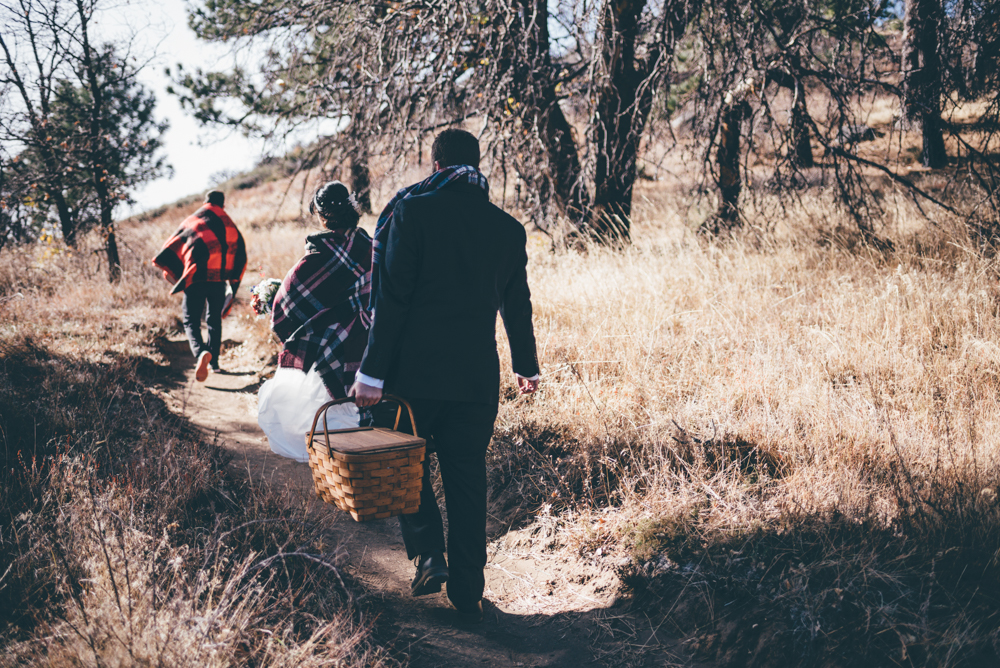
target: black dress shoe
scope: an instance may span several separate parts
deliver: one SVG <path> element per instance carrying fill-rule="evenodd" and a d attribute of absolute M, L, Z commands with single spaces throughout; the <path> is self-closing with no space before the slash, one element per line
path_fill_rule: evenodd
<path fill-rule="evenodd" d="M 411 585 L 412 596 L 421 596 L 442 591 L 440 586 L 448 580 L 449 572 L 444 556 L 442 552 L 435 552 L 428 555 L 421 555 L 415 561 L 417 568 L 415 577 Z"/>
<path fill-rule="evenodd" d="M 464 605 L 460 605 L 449 599 L 449 603 L 453 609 L 457 611 L 461 620 L 470 623 L 481 623 L 484 619 L 484 613 L 481 599 L 473 604 Z"/>

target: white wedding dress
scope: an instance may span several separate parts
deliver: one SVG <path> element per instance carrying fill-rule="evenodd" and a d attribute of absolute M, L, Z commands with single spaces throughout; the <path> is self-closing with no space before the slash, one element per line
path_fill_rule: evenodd
<path fill-rule="evenodd" d="M 330 401 L 331 397 L 314 366 L 307 373 L 291 368 L 278 368 L 273 378 L 263 383 L 258 392 L 258 424 L 267 436 L 272 451 L 279 455 L 301 462 L 308 462 L 306 439 L 317 411 L 324 404 Z M 328 429 L 343 429 L 359 426 L 358 408 L 352 403 L 346 403 L 328 408 L 326 422 Z M 316 429 L 323 427 L 320 421 Z"/>

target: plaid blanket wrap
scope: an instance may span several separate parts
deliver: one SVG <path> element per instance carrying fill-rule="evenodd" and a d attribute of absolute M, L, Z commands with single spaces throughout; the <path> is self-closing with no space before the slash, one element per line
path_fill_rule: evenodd
<path fill-rule="evenodd" d="M 332 398 L 344 398 L 353 382 L 366 348 L 371 317 L 367 309 L 371 286 L 372 241 L 364 230 L 356 228 L 349 231 L 329 231 L 307 237 L 306 254 L 286 275 L 274 299 L 271 327 L 284 344 L 279 360 L 280 367 L 299 369 L 306 372 L 315 366 Z"/>
<path fill-rule="evenodd" d="M 391 225 L 394 208 L 403 199 L 436 191 L 456 182 L 466 182 L 480 187 L 488 194 L 489 186 L 486 178 L 478 169 L 470 165 L 454 165 L 437 171 L 425 180 L 399 190 L 382 211 L 377 222 L 373 243 L 371 303 L 368 310 L 374 311 L 378 284 L 378 268 L 383 259 Z"/>
<path fill-rule="evenodd" d="M 243 276 L 247 262 L 246 247 L 242 236 L 223 208 L 206 204 L 182 222 L 178 230 L 164 245 L 160 253 L 152 260 L 153 264 L 162 270 L 165 279 L 174 284 L 171 294 L 181 292 L 196 282 L 218 282 L 229 281 L 235 293 Z"/>

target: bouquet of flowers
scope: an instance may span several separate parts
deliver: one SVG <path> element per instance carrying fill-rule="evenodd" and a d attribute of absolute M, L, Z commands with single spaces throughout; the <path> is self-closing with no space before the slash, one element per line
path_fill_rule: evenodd
<path fill-rule="evenodd" d="M 258 284 L 249 289 L 252 295 L 251 302 L 251 307 L 259 319 L 268 316 L 272 311 L 274 298 L 282 283 L 279 279 L 266 278 Z"/>

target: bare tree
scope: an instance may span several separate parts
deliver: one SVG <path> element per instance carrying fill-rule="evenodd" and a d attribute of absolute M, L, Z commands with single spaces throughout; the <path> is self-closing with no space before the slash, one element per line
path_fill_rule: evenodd
<path fill-rule="evenodd" d="M 640 144 L 657 89 L 669 95 L 669 78 L 675 49 L 697 7 L 694 3 L 678 0 L 664 2 L 656 8 L 659 15 L 651 14 L 644 25 L 643 15 L 646 8 L 643 0 L 605 2 L 602 8 L 602 27 L 600 33 L 600 55 L 593 78 L 598 100 L 591 121 L 595 149 L 594 204 L 591 223 L 600 235 L 628 238 L 633 188 L 637 175 L 637 158 Z"/>
<path fill-rule="evenodd" d="M 618 243 L 629 238 L 632 197 L 643 141 L 670 130 L 656 109 L 679 108 L 692 124 L 705 169 L 720 196 L 717 214 L 705 228 L 719 233 L 741 224 L 740 201 L 759 184 L 772 191 L 795 192 L 814 183 L 830 183 L 868 243 L 887 248 L 875 229 L 880 211 L 873 172 L 920 198 L 948 206 L 884 160 L 864 157 L 857 146 L 878 132 L 864 125 L 863 108 L 879 96 L 901 96 L 894 53 L 882 28 L 887 6 L 882 0 L 799 0 L 778 3 L 761 0 L 480 0 L 473 2 L 407 0 L 387 5 L 345 0 L 260 0 L 218 0 L 192 13 L 192 24 L 203 38 L 268 47 L 261 65 L 222 72 L 181 73 L 177 78 L 185 102 L 207 123 L 228 123 L 265 136 L 316 126 L 316 151 L 345 161 L 367 188 L 367 160 L 405 164 L 438 128 L 465 123 L 483 137 L 494 182 L 504 190 L 509 175 L 517 180 L 520 204 L 543 230 L 559 219 L 569 221 L 579 233 Z M 965 150 L 970 157 L 978 150 L 972 180 L 984 185 L 990 172 L 982 147 Z M 967 23 L 975 34 L 992 34 L 980 19 L 992 10 L 977 8 Z M 923 105 L 922 124 L 932 131 L 942 106 Z M 943 155 L 942 144 L 926 143 L 928 157 Z M 947 36 L 952 24 L 938 22 L 938 28 Z M 674 93 L 674 82 L 684 82 L 684 93 Z M 993 53 L 985 42 L 975 54 Z M 239 113 L 223 112 L 237 100 Z M 939 98 L 949 92 L 936 82 Z"/>
<path fill-rule="evenodd" d="M 900 183 L 914 184 L 881 164 L 873 165 L 854 151 L 859 138 L 870 134 L 861 117 L 863 107 L 877 95 L 895 95 L 898 89 L 891 84 L 893 53 L 878 26 L 884 10 L 882 2 L 862 0 L 832 3 L 825 0 L 800 0 L 788 3 L 771 3 L 760 0 L 716 0 L 706 3 L 690 28 L 697 39 L 680 74 L 696 79 L 697 85 L 679 104 L 692 119 L 694 138 L 701 141 L 704 169 L 718 187 L 719 203 L 717 214 L 705 222 L 704 231 L 720 233 L 742 224 L 739 199 L 747 182 L 755 182 L 771 192 L 793 193 L 814 183 L 831 180 L 845 211 L 853 217 L 865 240 L 879 247 L 888 246 L 875 232 L 879 199 L 865 170 L 878 170 Z M 825 153 L 822 164 L 815 160 L 813 142 Z M 809 108 L 816 103 L 826 107 L 814 110 Z"/>
<path fill-rule="evenodd" d="M 198 72 L 178 75 L 184 100 L 203 121 L 229 123 L 264 134 L 310 122 L 345 119 L 338 132 L 323 137 L 321 143 L 349 156 L 362 146 L 368 154 L 402 155 L 423 143 L 424 136 L 444 126 L 477 120 L 497 174 L 513 170 L 531 195 L 527 204 L 537 223 L 546 228 L 557 215 L 601 239 L 627 239 L 638 150 L 654 98 L 667 90 L 674 49 L 696 7 L 690 0 L 633 0 L 624 3 L 607 0 L 596 5 L 572 0 L 484 0 L 476 3 L 407 1 L 386 5 L 349 2 L 293 3 L 289 0 L 270 0 L 249 6 L 237 0 L 228 0 L 194 11 L 192 23 L 204 39 L 267 43 L 271 49 L 258 71 Z M 242 102 L 243 112 L 234 116 L 222 113 L 221 97 Z"/>
<path fill-rule="evenodd" d="M 64 173 L 65 159 L 49 139 L 51 108 L 56 84 L 66 65 L 66 57 L 54 43 L 55 35 L 64 34 L 70 22 L 58 8 L 48 8 L 27 0 L 12 4 L 3 3 L 0 8 L 3 12 L 3 28 L 0 32 L 0 48 L 3 52 L 7 71 L 2 77 L 6 95 L 0 125 L 4 140 L 11 143 L 20 140 L 24 146 L 33 148 L 41 165 L 37 187 L 54 206 L 63 237 L 71 245 L 75 244 L 77 226 L 64 194 L 60 174 Z M 13 50 L 10 41 L 12 36 L 20 36 L 26 56 L 20 58 Z M 14 97 L 19 98 L 20 106 L 14 106 Z M 28 70 L 23 77 L 22 70 Z"/>
<path fill-rule="evenodd" d="M 74 245 L 80 232 L 98 226 L 103 236 L 110 280 L 117 280 L 121 270 L 114 225 L 114 212 L 119 203 L 128 202 L 130 189 L 167 171 L 163 158 L 156 156 L 166 124 L 154 121 L 155 100 L 135 79 L 139 68 L 113 45 L 95 46 L 91 41 L 91 28 L 99 0 L 17 0 L 12 4 L 0 4 L 3 29 L 0 33 L 0 46 L 6 66 L 0 85 L 13 92 L 0 102 L 0 140 L 14 149 L 7 171 L 17 177 L 21 189 L 6 196 L 11 210 L 30 211 L 34 226 L 44 225 L 50 216 L 56 221 L 67 244 Z"/>

